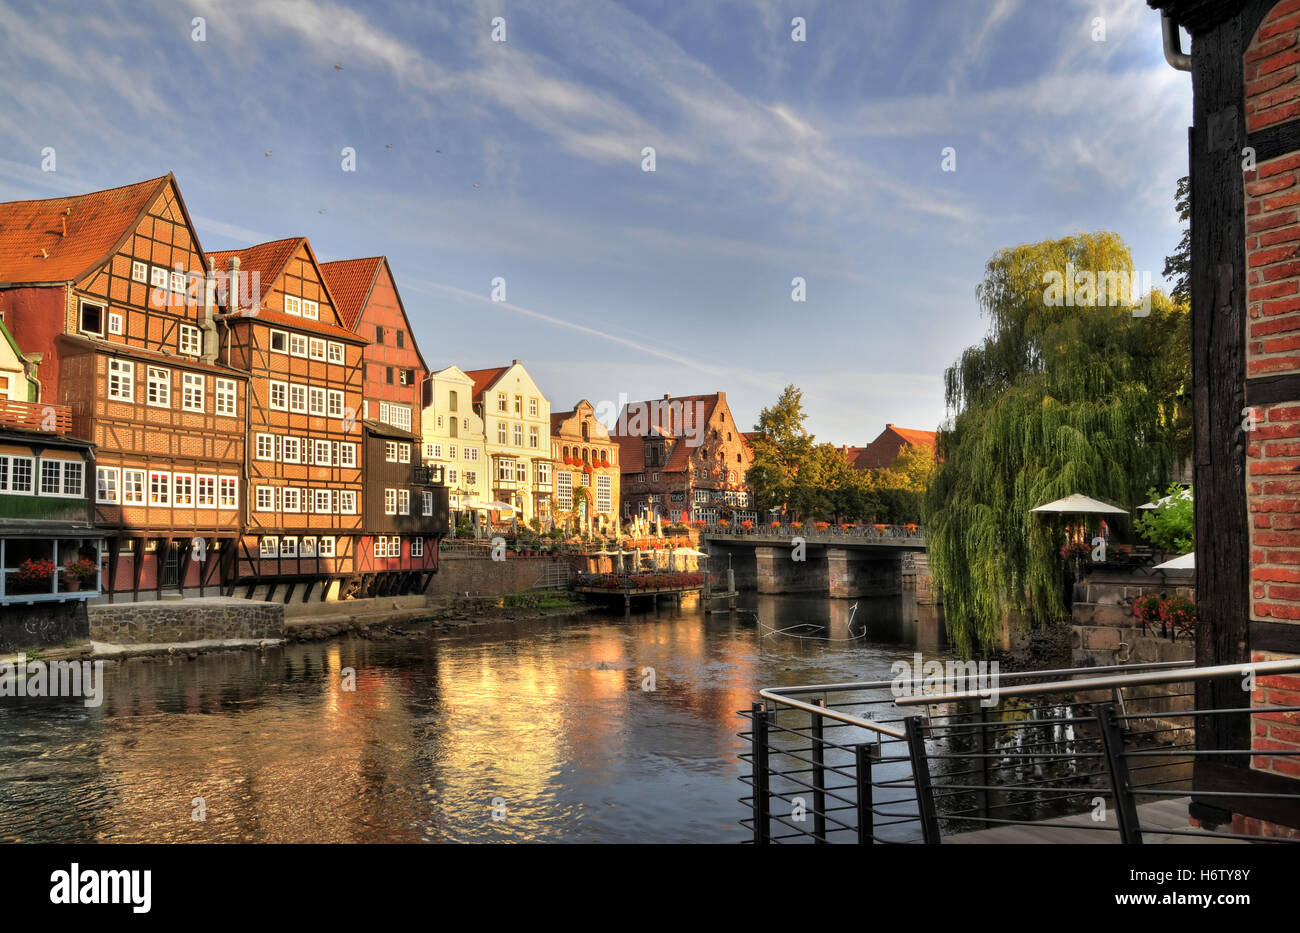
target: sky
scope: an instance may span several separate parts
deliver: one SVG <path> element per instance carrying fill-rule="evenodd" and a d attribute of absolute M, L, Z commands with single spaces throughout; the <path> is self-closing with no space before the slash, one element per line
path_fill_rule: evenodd
<path fill-rule="evenodd" d="M 946 418 L 943 371 L 987 332 L 974 291 L 992 254 L 1003 247 L 1101 229 L 1119 232 L 1155 285 L 1180 235 L 1173 194 L 1186 170 L 1191 78 L 1163 62 L 1159 17 L 1141 0 L 718 0 L 483 0 L 345 3 L 302 0 L 59 3 L 0 0 L 0 201 L 48 197 L 116 187 L 173 171 L 206 251 L 306 234 L 321 261 L 386 254 L 429 368 L 484 368 L 522 360 L 558 412 L 576 404 L 725 391 L 737 423 L 751 425 L 788 383 L 802 389 L 808 429 L 821 441 L 863 446 L 889 424 L 933 430 Z M 55 171 L 41 170 L 45 149 L 54 148 Z M 355 171 L 345 171 L 344 148 L 355 151 Z"/>

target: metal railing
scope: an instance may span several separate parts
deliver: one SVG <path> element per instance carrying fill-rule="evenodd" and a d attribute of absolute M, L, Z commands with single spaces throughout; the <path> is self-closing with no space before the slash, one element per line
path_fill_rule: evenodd
<path fill-rule="evenodd" d="M 1233 804 L 1258 805 L 1262 799 L 1300 818 L 1300 789 L 1271 792 L 1193 788 L 1192 769 L 1196 760 L 1292 759 L 1300 750 L 1196 747 L 1195 725 L 1230 717 L 1286 718 L 1300 707 L 1241 704 L 1219 708 L 1196 708 L 1189 684 L 1300 671 L 1299 659 L 1197 668 L 1183 662 L 1015 673 L 996 677 L 996 703 L 984 683 L 977 690 L 946 676 L 941 683 L 961 687 L 927 695 L 931 680 L 886 680 L 764 689 L 745 717 L 753 724 L 742 736 L 749 740 L 746 804 L 752 814 L 741 821 L 756 843 L 936 843 L 946 841 L 1075 842 L 1091 833 L 1106 833 L 1127 845 L 1191 835 L 1206 840 L 1300 841 L 1205 829 L 1188 824 L 1188 797 L 1226 818 Z"/>
<path fill-rule="evenodd" d="M 747 530 L 737 523 L 727 526 L 712 524 L 699 528 L 700 535 L 708 537 L 734 537 L 787 540 L 797 536 L 809 541 L 841 540 L 846 539 L 874 542 L 883 541 L 902 541 L 923 544 L 925 540 L 923 529 L 915 525 L 856 525 L 846 528 L 835 524 L 819 529 L 810 521 L 796 529 L 791 524 L 782 524 L 774 528 L 769 525 L 757 524 Z"/>

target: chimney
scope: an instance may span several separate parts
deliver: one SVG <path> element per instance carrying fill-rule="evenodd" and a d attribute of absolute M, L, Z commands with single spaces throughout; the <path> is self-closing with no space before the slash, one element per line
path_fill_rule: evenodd
<path fill-rule="evenodd" d="M 214 316 L 216 301 L 216 277 L 215 260 L 209 257 L 208 266 L 204 280 L 204 296 L 200 326 L 203 334 L 202 341 L 202 360 L 211 365 L 217 361 L 219 353 L 219 338 Z"/>
<path fill-rule="evenodd" d="M 512 361 L 512 365 L 516 366 L 520 364 L 520 360 L 516 359 L 515 359 L 513 360 Z"/>
<path fill-rule="evenodd" d="M 238 314 L 239 304 L 240 278 L 240 267 L 241 261 L 238 256 L 232 256 L 229 262 L 227 288 L 227 311 L 231 314 Z"/>
<path fill-rule="evenodd" d="M 67 219 L 66 215 L 61 217 L 61 237 L 66 239 L 67 233 Z"/>

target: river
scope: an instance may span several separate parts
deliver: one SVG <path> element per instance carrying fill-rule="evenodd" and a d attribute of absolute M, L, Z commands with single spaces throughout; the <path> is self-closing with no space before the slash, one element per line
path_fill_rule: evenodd
<path fill-rule="evenodd" d="M 103 704 L 91 709 L 78 699 L 6 698 L 0 705 L 0 840 L 29 842 L 737 842 L 743 840 L 742 731 L 738 710 L 748 707 L 759 687 L 886 677 L 895 658 L 946 657 L 938 614 L 908 598 L 858 601 L 744 594 L 738 613 L 709 615 L 689 609 L 630 616 L 596 615 L 483 625 L 415 640 L 340 640 L 182 658 L 128 661 L 106 667 Z M 344 690 L 344 669 L 355 670 L 355 690 Z"/>

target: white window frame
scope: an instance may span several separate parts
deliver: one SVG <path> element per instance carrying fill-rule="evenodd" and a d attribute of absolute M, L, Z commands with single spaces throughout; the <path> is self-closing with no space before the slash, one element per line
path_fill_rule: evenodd
<path fill-rule="evenodd" d="M 214 405 L 215 414 L 219 416 L 234 417 L 236 413 L 238 390 L 236 379 L 216 378 L 214 385 L 215 394 Z"/>
<path fill-rule="evenodd" d="M 121 469 L 117 467 L 96 467 L 96 502 L 102 504 L 119 504 L 121 499 Z"/>
<path fill-rule="evenodd" d="M 178 352 L 183 355 L 198 357 L 202 354 L 202 334 L 199 328 L 186 324 L 180 324 L 178 331 Z"/>
<path fill-rule="evenodd" d="M 327 405 L 326 412 L 328 417 L 342 417 L 344 412 L 344 396 L 342 391 L 338 390 L 327 390 Z"/>
<path fill-rule="evenodd" d="M 297 544 L 298 540 L 296 536 L 285 536 L 280 539 L 279 557 L 287 557 L 296 558 L 298 554 Z"/>
<path fill-rule="evenodd" d="M 313 360 L 326 361 L 326 340 L 312 337 L 308 338 L 309 352 L 309 358 Z"/>
<path fill-rule="evenodd" d="M 146 366 L 146 402 L 148 406 L 170 409 L 171 381 L 172 370 L 162 367 Z M 157 401 L 153 399 L 155 387 L 160 389 L 161 400 Z M 165 379 L 159 378 L 165 375 Z"/>
<path fill-rule="evenodd" d="M 174 508 L 193 508 L 195 501 L 195 475 L 186 473 L 174 473 L 172 479 L 172 504 Z"/>
<path fill-rule="evenodd" d="M 307 387 L 296 383 L 289 384 L 289 411 L 296 413 L 307 413 Z"/>
<path fill-rule="evenodd" d="M 150 283 L 151 287 L 160 288 L 169 288 L 169 271 L 163 267 L 153 266 L 150 272 Z"/>
<path fill-rule="evenodd" d="M 122 313 L 110 311 L 108 315 L 108 333 L 112 335 L 122 336 L 124 332 L 124 317 Z"/>
<path fill-rule="evenodd" d="M 268 486 L 255 486 L 254 511 L 261 512 L 275 512 L 275 502 L 274 487 Z"/>
<path fill-rule="evenodd" d="M 279 551 L 279 541 L 277 536 L 263 536 L 259 541 L 259 558 L 277 558 Z"/>
<path fill-rule="evenodd" d="M 317 538 L 314 536 L 304 536 L 300 539 L 299 546 L 299 556 L 306 558 L 315 558 L 317 555 Z"/>
<path fill-rule="evenodd" d="M 122 502 L 123 506 L 144 506 L 147 500 L 148 491 L 146 471 L 139 469 L 132 469 L 122 468 L 122 485 L 121 490 Z"/>
<path fill-rule="evenodd" d="M 386 488 L 384 491 L 384 515 L 397 515 L 397 503 L 398 501 L 396 488 Z"/>
<path fill-rule="evenodd" d="M 308 340 L 306 336 L 290 332 L 289 338 L 289 354 L 295 357 L 304 358 L 308 358 Z"/>
<path fill-rule="evenodd" d="M 327 345 L 327 362 L 337 364 L 344 364 L 346 360 L 344 344 L 330 340 Z"/>
<path fill-rule="evenodd" d="M 188 411 L 201 412 L 205 411 L 206 378 L 201 374 L 189 373 L 182 373 L 182 409 Z"/>
<path fill-rule="evenodd" d="M 284 313 L 296 316 L 301 316 L 301 298 L 285 294 L 284 299 Z"/>
<path fill-rule="evenodd" d="M 353 443 L 340 443 L 340 460 L 339 465 L 343 467 L 356 467 L 356 445 Z"/>
<path fill-rule="evenodd" d="M 255 434 L 255 459 L 261 461 L 274 462 L 275 458 L 275 435 L 260 432 Z"/>
<path fill-rule="evenodd" d="M 288 411 L 289 385 L 287 382 L 273 380 L 269 382 L 268 395 L 268 405 L 271 410 L 284 411 Z M 277 403 L 277 393 L 281 400 Z"/>
<path fill-rule="evenodd" d="M 268 346 L 271 352 L 287 354 L 289 345 L 289 335 L 287 331 L 276 329 L 269 330 Z M 275 345 L 278 341 L 281 345 L 279 348 Z"/>
<path fill-rule="evenodd" d="M 356 492 L 353 490 L 340 490 L 339 509 L 339 514 L 356 514 Z"/>
<path fill-rule="evenodd" d="M 431 491 L 423 491 L 421 495 L 422 508 L 421 511 L 422 516 L 432 516 L 433 512 L 433 495 Z"/>
<path fill-rule="evenodd" d="M 308 410 L 310 415 L 324 417 L 326 414 L 326 389 L 315 387 L 308 387 Z"/>
<path fill-rule="evenodd" d="M 412 558 L 419 557 L 423 558 L 423 538 L 419 536 L 415 536 L 411 538 L 410 549 L 410 555 Z"/>
<path fill-rule="evenodd" d="M 302 490 L 297 487 L 290 487 L 286 486 L 281 489 L 281 511 L 287 513 L 299 513 L 303 511 L 303 503 Z"/>
<path fill-rule="evenodd" d="M 148 284 L 148 264 L 137 260 L 133 260 L 131 268 L 131 277 L 132 281 Z"/>
<path fill-rule="evenodd" d="M 289 436 L 285 436 L 281 438 L 281 461 L 285 463 L 299 463 L 302 459 L 302 442 L 300 438 Z"/>
<path fill-rule="evenodd" d="M 334 536 L 322 536 L 319 540 L 319 557 L 335 557 L 335 540 Z"/>
<path fill-rule="evenodd" d="M 397 514 L 405 516 L 410 514 L 410 491 L 407 489 L 399 489 L 398 492 Z"/>
<path fill-rule="evenodd" d="M 327 489 L 315 489 L 313 492 L 313 511 L 317 514 L 329 514 L 333 512 L 331 491 Z"/>
<path fill-rule="evenodd" d="M 239 481 L 238 477 L 218 476 L 218 508 L 222 510 L 238 509 L 238 495 Z"/>
<path fill-rule="evenodd" d="M 301 303 L 301 316 L 306 319 L 315 320 L 319 320 L 319 303 L 313 300 L 303 299 Z"/>
<path fill-rule="evenodd" d="M 115 359 L 108 359 L 108 398 L 112 400 L 134 402 L 134 388 L 135 366 L 134 362 Z M 117 389 L 115 393 L 115 383 Z"/>
<path fill-rule="evenodd" d="M 147 501 L 150 507 L 171 507 L 171 474 L 163 471 L 149 471 L 148 478 L 148 486 L 146 491 Z"/>

